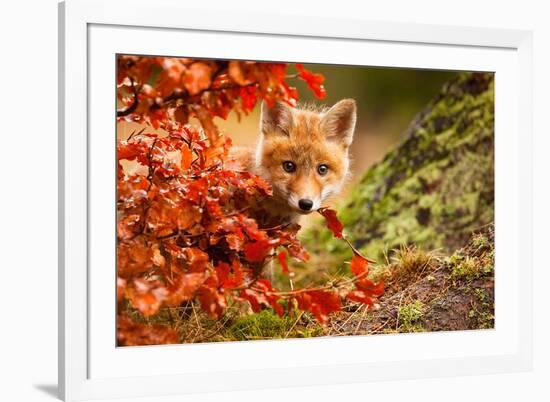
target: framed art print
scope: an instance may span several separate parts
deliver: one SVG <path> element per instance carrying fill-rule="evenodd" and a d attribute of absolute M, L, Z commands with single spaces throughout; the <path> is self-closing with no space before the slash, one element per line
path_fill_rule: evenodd
<path fill-rule="evenodd" d="M 264 16 L 205 15 L 172 1 L 130 3 L 135 13 L 125 13 L 130 1 L 70 1 L 60 4 L 60 189 L 60 388 L 64 400 L 162 395 L 195 392 L 527 370 L 531 366 L 530 267 L 530 156 L 531 36 L 529 32 L 301 18 L 276 24 Z"/>

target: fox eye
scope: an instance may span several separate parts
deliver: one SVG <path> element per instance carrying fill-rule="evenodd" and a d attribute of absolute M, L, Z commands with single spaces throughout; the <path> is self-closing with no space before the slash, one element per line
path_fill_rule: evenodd
<path fill-rule="evenodd" d="M 292 173 L 296 171 L 296 165 L 294 162 L 290 161 L 284 161 L 282 165 L 284 170 L 289 173 Z"/>
<path fill-rule="evenodd" d="M 327 165 L 326 164 L 322 164 L 318 166 L 317 170 L 319 174 L 319 175 L 323 176 L 327 174 L 329 169 Z"/>

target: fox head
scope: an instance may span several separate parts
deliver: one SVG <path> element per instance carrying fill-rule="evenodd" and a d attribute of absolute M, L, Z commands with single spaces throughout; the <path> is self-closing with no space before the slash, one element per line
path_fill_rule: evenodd
<path fill-rule="evenodd" d="M 348 151 L 352 142 L 356 119 L 356 108 L 355 101 L 351 99 L 343 99 L 330 108 L 322 111 L 317 111 L 306 109 L 292 108 L 280 102 L 269 108 L 264 102 L 261 107 L 260 138 L 256 153 L 256 169 L 259 175 L 271 183 L 275 200 L 291 213 L 307 214 L 318 209 L 326 199 L 340 191 L 348 173 L 349 163 Z"/>

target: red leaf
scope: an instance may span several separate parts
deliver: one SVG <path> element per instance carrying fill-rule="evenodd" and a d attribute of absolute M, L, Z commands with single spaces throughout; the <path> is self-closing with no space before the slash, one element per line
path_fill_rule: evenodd
<path fill-rule="evenodd" d="M 375 283 L 370 280 L 366 279 L 362 279 L 356 283 L 356 287 L 360 290 L 374 296 L 381 296 L 384 292 L 384 282 L 382 281 Z"/>
<path fill-rule="evenodd" d="M 151 281 L 139 278 L 140 279 L 134 279 L 126 288 L 126 295 L 134 307 L 138 310 L 145 316 L 150 316 L 157 313 L 160 308 L 168 293 L 167 289 L 160 282 L 155 280 Z"/>
<path fill-rule="evenodd" d="M 200 62 L 196 62 L 191 65 L 185 72 L 183 79 L 183 83 L 188 92 L 192 95 L 198 94 L 201 91 L 208 88 L 211 83 L 211 78 L 212 70 L 210 66 L 204 63 Z"/>
<path fill-rule="evenodd" d="M 207 267 L 210 258 L 208 254 L 200 249 L 196 248 L 185 248 L 184 252 L 189 268 L 190 272 L 203 272 Z"/>
<path fill-rule="evenodd" d="M 324 325 L 327 323 L 329 314 L 335 312 L 340 311 L 342 307 L 339 295 L 337 293 L 326 290 L 311 290 L 296 294 L 295 298 L 298 303 L 298 307 L 302 310 L 309 311 L 315 316 L 320 323 Z"/>
<path fill-rule="evenodd" d="M 232 263 L 231 267 L 232 269 L 232 274 L 228 276 L 227 280 L 222 285 L 229 289 L 234 288 L 241 287 L 245 278 L 244 277 L 243 271 L 239 260 L 235 259 Z"/>
<path fill-rule="evenodd" d="M 135 236 L 140 231 L 141 227 L 140 222 L 141 218 L 141 214 L 133 214 L 131 215 L 127 215 L 119 220 L 117 224 L 117 235 L 120 240 L 129 240 Z"/>
<path fill-rule="evenodd" d="M 193 156 L 192 152 L 188 146 L 184 145 L 185 146 L 182 146 L 180 150 L 181 154 L 181 169 L 183 170 L 187 170 L 191 167 L 192 159 L 193 161 Z"/>
<path fill-rule="evenodd" d="M 342 232 L 344 228 L 343 224 L 338 220 L 337 215 L 335 211 L 329 208 L 321 208 L 317 211 L 326 219 L 328 229 L 332 231 L 333 235 L 337 238 L 342 238 Z"/>
<path fill-rule="evenodd" d="M 242 232 L 239 233 L 231 233 L 226 235 L 225 238 L 230 249 L 237 251 L 241 251 L 243 249 L 244 243 L 244 239 L 242 235 Z"/>
<path fill-rule="evenodd" d="M 239 93 L 242 102 L 242 106 L 244 110 L 248 112 L 253 110 L 257 102 L 256 87 L 254 86 L 248 86 L 240 88 Z"/>
<path fill-rule="evenodd" d="M 368 260 L 362 256 L 356 253 L 351 260 L 350 265 L 351 270 L 357 279 L 355 285 L 357 290 L 350 292 L 346 297 L 351 300 L 362 302 L 371 305 L 372 303 L 372 297 L 379 296 L 384 293 L 384 284 L 382 280 L 376 284 L 366 277 L 369 273 L 368 264 Z"/>
<path fill-rule="evenodd" d="M 200 203 L 202 197 L 205 196 L 208 190 L 208 181 L 202 177 L 201 179 L 193 180 L 188 186 L 188 190 L 186 195 L 187 199 L 197 204 Z"/>
<path fill-rule="evenodd" d="M 123 300 L 125 292 L 126 286 L 126 281 L 123 279 L 119 277 L 117 277 L 117 302 L 119 302 L 119 303 Z"/>
<path fill-rule="evenodd" d="M 283 314 L 282 306 L 278 302 L 281 298 L 275 292 L 269 280 L 265 279 L 261 279 L 255 282 L 255 286 L 263 290 L 269 304 L 281 318 Z"/>
<path fill-rule="evenodd" d="M 119 241 L 117 249 L 117 272 L 119 276 L 125 279 L 140 275 L 153 268 L 155 261 L 160 262 L 160 259 L 155 259 L 155 256 L 158 252 L 158 247 L 152 247 L 144 244 L 143 239 L 139 237 L 137 237 L 128 241 Z"/>
<path fill-rule="evenodd" d="M 202 286 L 198 293 L 198 298 L 202 308 L 205 311 L 212 317 L 217 319 L 220 318 L 227 304 L 226 300 L 225 295 L 216 288 L 206 286 Z"/>
<path fill-rule="evenodd" d="M 217 265 L 215 269 L 216 274 L 219 286 L 224 287 L 226 282 L 229 280 L 230 270 L 231 272 L 231 267 L 226 263 L 221 262 Z"/>
<path fill-rule="evenodd" d="M 263 262 L 272 249 L 268 241 L 264 240 L 252 242 L 246 244 L 244 248 L 245 258 L 250 262 L 255 263 L 259 262 Z"/>
<path fill-rule="evenodd" d="M 254 288 L 249 288 L 241 290 L 239 294 L 240 297 L 250 302 L 252 310 L 255 312 L 259 312 L 265 307 L 271 306 L 278 315 L 282 317 L 283 313 L 283 308 L 278 302 L 281 298 L 274 291 L 269 280 L 261 279 L 254 284 Z"/>
<path fill-rule="evenodd" d="M 283 251 L 282 251 L 278 253 L 278 259 L 281 265 L 283 273 L 287 274 L 288 276 L 289 272 L 289 268 L 286 259 L 286 253 Z"/>
<path fill-rule="evenodd" d="M 372 297 L 367 294 L 369 293 L 359 290 L 352 290 L 346 295 L 346 299 L 350 300 L 348 301 L 353 301 L 369 305 L 369 306 L 373 305 L 374 301 Z"/>
<path fill-rule="evenodd" d="M 234 60 L 229 62 L 228 72 L 231 79 L 238 84 L 244 86 L 248 85 L 254 82 L 252 76 L 255 69 L 255 63 L 236 61 Z"/>
<path fill-rule="evenodd" d="M 368 261 L 363 257 L 359 255 L 355 254 L 352 258 L 350 263 L 350 267 L 353 274 L 357 277 L 363 277 L 367 275 L 368 275 L 369 270 L 368 269 Z"/>
<path fill-rule="evenodd" d="M 117 148 L 117 156 L 118 160 L 137 160 L 142 164 L 147 164 L 148 161 L 146 157 L 149 147 L 145 142 L 137 141 L 119 141 Z"/>
<path fill-rule="evenodd" d="M 183 274 L 176 278 L 172 286 L 168 287 L 168 295 L 166 299 L 166 305 L 179 305 L 184 301 L 192 299 L 197 291 L 203 283 L 205 279 L 204 273 L 186 273 L 188 274 Z"/>
<path fill-rule="evenodd" d="M 323 75 L 318 73 L 314 73 L 304 68 L 302 64 L 296 64 L 296 68 L 298 69 L 300 78 L 304 80 L 308 86 L 314 93 L 317 98 L 322 99 L 326 98 L 326 91 L 323 85 L 324 79 L 325 79 Z"/>
<path fill-rule="evenodd" d="M 251 307 L 254 312 L 258 312 L 262 310 L 263 306 L 268 304 L 268 300 L 264 294 L 248 288 L 240 291 L 239 296 L 246 300 L 250 303 Z"/>

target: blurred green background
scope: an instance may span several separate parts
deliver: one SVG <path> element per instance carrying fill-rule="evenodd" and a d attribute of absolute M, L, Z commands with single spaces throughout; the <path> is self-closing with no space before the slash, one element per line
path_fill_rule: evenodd
<path fill-rule="evenodd" d="M 362 130 L 383 127 L 393 131 L 401 131 L 418 111 L 438 92 L 442 84 L 454 76 L 457 72 L 430 70 L 345 66 L 335 66 L 310 64 L 306 66 L 315 72 L 322 73 L 325 77 L 325 87 L 327 91 L 327 97 L 323 102 L 332 104 L 343 98 L 350 97 L 357 101 L 359 108 L 358 128 Z M 294 80 L 301 96 L 300 101 L 318 101 L 307 88 L 306 83 L 300 80 Z"/>

